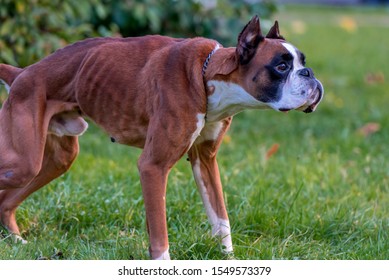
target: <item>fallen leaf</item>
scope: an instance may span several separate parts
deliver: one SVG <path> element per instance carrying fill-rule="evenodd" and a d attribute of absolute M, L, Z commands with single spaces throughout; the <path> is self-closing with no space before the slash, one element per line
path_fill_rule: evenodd
<path fill-rule="evenodd" d="M 223 143 L 228 144 L 231 142 L 231 136 L 229 135 L 225 135 L 223 139 Z"/>
<path fill-rule="evenodd" d="M 292 31 L 297 34 L 302 34 L 306 33 L 306 28 L 307 30 L 306 26 L 305 22 L 304 22 L 300 20 L 294 20 L 291 25 L 292 27 Z"/>
<path fill-rule="evenodd" d="M 366 137 L 379 131 L 380 129 L 380 124 L 378 123 L 371 122 L 366 124 L 360 128 L 358 130 L 358 134 L 362 135 L 362 136 Z"/>
<path fill-rule="evenodd" d="M 274 144 L 270 147 L 266 153 L 266 160 L 267 160 L 272 156 L 278 151 L 280 145 L 277 143 Z"/>
<path fill-rule="evenodd" d="M 345 30 L 350 33 L 354 33 L 357 29 L 358 27 L 356 22 L 354 18 L 347 16 L 343 16 L 340 20 L 339 24 L 341 28 Z"/>
<path fill-rule="evenodd" d="M 371 73 L 367 73 L 365 76 L 365 82 L 370 85 L 381 84 L 385 82 L 385 76 L 383 72 L 379 71 L 380 72 Z"/>

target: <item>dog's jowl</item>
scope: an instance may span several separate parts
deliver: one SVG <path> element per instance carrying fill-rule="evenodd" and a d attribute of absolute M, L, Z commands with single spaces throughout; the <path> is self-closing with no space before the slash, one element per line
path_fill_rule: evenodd
<path fill-rule="evenodd" d="M 67 171 L 78 154 L 78 138 L 87 128 L 86 117 L 105 130 L 114 142 L 143 148 L 138 164 L 146 212 L 150 246 L 150 254 L 152 259 L 169 259 L 168 233 L 166 223 L 165 200 L 167 177 L 172 167 L 184 154 L 188 154 L 196 182 L 212 227 L 212 234 L 220 236 L 223 250 L 228 253 L 233 251 L 230 224 L 224 202 L 216 155 L 222 139 L 231 123 L 233 115 L 245 109 L 261 109 L 270 108 L 283 112 L 295 109 L 309 113 L 315 110 L 323 95 L 323 88 L 311 69 L 306 67 L 304 54 L 280 36 L 277 21 L 266 36 L 262 35 L 258 17 L 253 17 L 240 33 L 236 47 L 224 48 L 216 41 L 204 38 L 178 39 L 156 35 L 133 38 L 97 38 L 84 40 L 59 50 L 37 63 L 22 69 L 0 63 L 0 78 L 9 90 L 9 97 L 4 103 L 0 112 L 0 221 L 16 239 L 23 242 L 15 217 L 16 208 L 32 193 Z"/>

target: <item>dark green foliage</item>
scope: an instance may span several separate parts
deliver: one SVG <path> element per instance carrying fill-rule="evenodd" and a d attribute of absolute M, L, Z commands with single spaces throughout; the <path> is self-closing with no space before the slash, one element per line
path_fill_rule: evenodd
<path fill-rule="evenodd" d="M 45 0 L 41 1 L 27 0 L 0 0 L 0 62 L 21 66 L 25 66 L 35 62 L 59 48 L 64 46 L 69 43 L 87 37 L 99 35 L 89 22 L 92 7 L 104 7 L 95 0 L 89 1 L 67 0 L 68 1 L 54 0 Z"/>
<path fill-rule="evenodd" d="M 267 1 L 259 3 L 255 1 L 209 1 L 191 0 L 187 1 L 167 0 L 122 1 L 118 0 L 91 0 L 87 1 L 71 0 L 0 0 L 0 62 L 24 67 L 37 61 L 57 49 L 75 41 L 94 36 L 136 36 L 155 33 L 173 36 L 208 36 L 227 44 L 234 44 L 238 32 L 250 18 L 253 14 L 258 14 L 264 18 L 268 18 L 275 9 L 274 5 Z"/>
<path fill-rule="evenodd" d="M 122 36 L 136 36 L 154 33 L 186 37 L 200 36 L 211 37 L 218 40 L 224 44 L 235 44 L 237 34 L 254 14 L 258 14 L 262 19 L 267 18 L 275 11 L 275 6 L 271 1 L 267 1 L 197 0 L 180 1 L 174 0 L 161 0 L 128 1 L 112 0 L 107 2 L 106 6 L 108 13 L 104 16 L 100 15 L 94 19 L 94 23 L 98 26 L 102 25 L 108 27 L 113 21 L 120 29 Z"/>

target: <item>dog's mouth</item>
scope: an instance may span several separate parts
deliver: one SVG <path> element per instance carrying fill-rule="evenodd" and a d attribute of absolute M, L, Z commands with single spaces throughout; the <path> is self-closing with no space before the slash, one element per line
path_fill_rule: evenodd
<path fill-rule="evenodd" d="M 321 101 L 323 97 L 324 91 L 324 89 L 320 81 L 316 79 L 316 87 L 310 97 L 307 103 L 296 109 L 305 113 L 311 113 L 315 111 L 318 105 Z"/>
<path fill-rule="evenodd" d="M 291 94 L 285 98 L 284 98 L 283 102 L 268 103 L 270 107 L 278 111 L 286 113 L 292 110 L 303 111 L 301 112 L 309 113 L 314 112 L 321 101 L 323 97 L 324 93 L 324 89 L 320 81 L 314 78 L 313 83 L 311 83 L 311 88 L 306 90 L 309 92 L 304 91 L 299 95 L 296 94 L 291 97 Z M 281 107 L 279 103 L 283 103 Z"/>
<path fill-rule="evenodd" d="M 313 103 L 308 106 L 303 112 L 307 113 L 311 113 L 315 111 L 318 105 L 321 101 L 323 97 L 324 91 L 324 90 L 323 86 L 319 80 L 316 80 L 317 86 L 315 91 L 313 95 L 314 96 L 314 100 Z"/>

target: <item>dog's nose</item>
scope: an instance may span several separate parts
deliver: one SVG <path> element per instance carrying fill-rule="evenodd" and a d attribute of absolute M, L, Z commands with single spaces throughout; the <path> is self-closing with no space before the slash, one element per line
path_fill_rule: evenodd
<path fill-rule="evenodd" d="M 298 71 L 298 75 L 300 75 L 304 77 L 312 77 L 314 76 L 313 72 L 311 68 L 304 68 Z"/>

